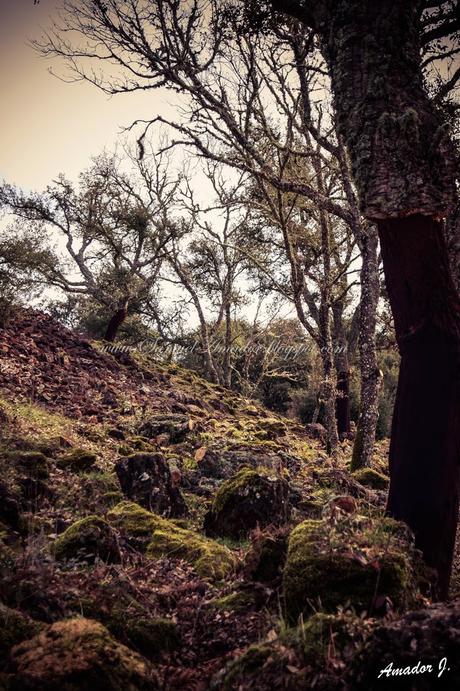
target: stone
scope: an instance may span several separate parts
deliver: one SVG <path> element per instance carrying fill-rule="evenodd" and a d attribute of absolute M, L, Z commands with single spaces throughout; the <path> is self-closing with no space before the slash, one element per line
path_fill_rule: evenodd
<path fill-rule="evenodd" d="M 327 433 L 326 429 L 322 424 L 318 423 L 309 423 L 305 425 L 305 428 L 308 436 L 314 439 L 318 440 L 323 443 L 325 442 L 327 437 Z"/>
<path fill-rule="evenodd" d="M 176 517 L 184 515 L 187 509 L 179 488 L 173 481 L 168 463 L 163 455 L 159 453 L 137 453 L 120 459 L 116 464 L 115 468 L 124 495 L 145 508 L 161 515 Z"/>
<path fill-rule="evenodd" d="M 97 455 L 84 449 L 75 449 L 70 452 L 59 459 L 58 464 L 62 469 L 69 469 L 76 473 L 86 471 L 92 468 L 97 461 Z"/>
<path fill-rule="evenodd" d="M 249 531 L 257 527 L 263 528 L 269 525 L 280 525 L 286 522 L 290 517 L 291 507 L 289 501 L 289 483 L 283 478 L 276 474 L 265 469 L 254 470 L 247 468 L 243 468 L 233 477 L 223 483 L 217 492 L 210 511 L 205 516 L 204 528 L 207 535 L 225 537 L 237 540 L 248 535 Z"/>
<path fill-rule="evenodd" d="M 72 524 L 54 542 L 52 550 L 56 560 L 63 561 L 73 559 L 93 563 L 97 557 L 112 564 L 120 561 L 120 554 L 116 535 L 109 523 L 99 516 L 88 516 Z"/>
<path fill-rule="evenodd" d="M 10 683 L 10 691 L 83 691 L 153 691 L 160 688 L 158 676 L 150 664 L 138 654 L 112 638 L 107 629 L 98 622 L 83 618 L 76 618 L 55 623 L 36 636 L 14 647 L 11 653 L 11 666 L 13 673 Z"/>
<path fill-rule="evenodd" d="M 149 418 L 141 424 L 138 430 L 138 434 L 148 438 L 153 439 L 161 435 L 166 435 L 170 443 L 174 444 L 183 441 L 191 428 L 191 423 L 190 419 L 187 415 L 179 414 L 166 414 Z"/>
<path fill-rule="evenodd" d="M 416 592 L 414 567 L 411 557 L 412 549 L 404 526 L 391 519 L 379 519 L 374 522 L 364 518 L 361 526 L 350 516 L 348 524 L 344 517 L 339 525 L 333 521 L 309 519 L 296 526 L 289 537 L 288 552 L 283 577 L 283 589 L 287 618 L 294 623 L 300 614 L 308 614 L 318 602 L 325 612 L 334 612 L 338 606 L 351 606 L 358 612 L 365 611 L 374 613 L 374 605 L 378 597 L 388 597 L 396 608 L 403 606 Z M 331 532 L 335 532 L 335 548 L 331 542 Z"/>
<path fill-rule="evenodd" d="M 4 522 L 15 530 L 18 526 L 20 514 L 18 498 L 4 482 L 0 481 L 0 521 Z"/>

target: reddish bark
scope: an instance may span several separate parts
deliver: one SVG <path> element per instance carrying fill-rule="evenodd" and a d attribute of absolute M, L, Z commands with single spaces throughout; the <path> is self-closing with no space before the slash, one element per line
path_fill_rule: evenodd
<path fill-rule="evenodd" d="M 436 596 L 447 597 L 458 516 L 459 490 L 460 424 L 460 304 L 449 272 L 447 251 L 441 222 L 419 215 L 405 218 L 382 221 L 378 224 L 387 287 L 394 318 L 401 362 L 390 447 L 390 489 L 387 508 L 390 515 L 407 523 L 414 531 L 417 545 L 422 551 L 428 564 L 438 571 Z"/>

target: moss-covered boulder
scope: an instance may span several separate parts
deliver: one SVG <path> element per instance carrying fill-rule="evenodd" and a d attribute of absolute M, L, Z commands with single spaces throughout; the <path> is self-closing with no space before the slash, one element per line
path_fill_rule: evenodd
<path fill-rule="evenodd" d="M 337 615 L 317 613 L 295 628 L 285 629 L 277 635 L 273 631 L 270 640 L 249 647 L 243 654 L 231 662 L 215 680 L 216 687 L 229 691 L 240 687 L 257 691 L 270 691 L 277 688 L 302 691 L 311 688 L 327 691 L 343 689 L 343 671 L 350 658 L 360 649 L 371 628 L 368 623 L 350 612 L 343 612 Z M 347 688 L 354 689 L 352 682 Z"/>
<path fill-rule="evenodd" d="M 17 528 L 19 523 L 20 513 L 19 498 L 17 492 L 5 482 L 0 481 L 0 520 L 13 528 Z"/>
<path fill-rule="evenodd" d="M 180 526 L 174 521 L 154 514 L 132 502 L 123 501 L 108 512 L 107 517 L 111 524 L 117 527 L 128 541 L 134 546 L 142 550 L 147 550 L 147 555 L 151 558 L 159 558 L 165 556 L 182 559 L 191 564 L 202 578 L 210 580 L 218 580 L 224 578 L 233 572 L 237 565 L 238 561 L 234 554 L 226 547 L 193 531 Z"/>
<path fill-rule="evenodd" d="M 8 458 L 13 461 L 20 471 L 30 478 L 37 480 L 45 480 L 49 478 L 49 463 L 47 458 L 42 452 L 31 450 L 29 451 L 15 451 L 8 454 Z"/>
<path fill-rule="evenodd" d="M 77 473 L 90 470 L 97 463 L 97 455 L 86 450 L 77 448 L 62 456 L 58 461 L 59 467 L 70 470 Z"/>
<path fill-rule="evenodd" d="M 0 661 L 4 662 L 10 649 L 19 643 L 36 635 L 43 626 L 18 610 L 12 609 L 0 602 Z"/>
<path fill-rule="evenodd" d="M 388 488 L 389 482 L 389 478 L 376 470 L 366 467 L 367 468 L 362 468 L 353 472 L 353 477 L 363 485 L 376 490 L 384 490 Z"/>
<path fill-rule="evenodd" d="M 237 540 L 246 535 L 257 526 L 263 528 L 269 525 L 280 525 L 286 522 L 290 517 L 291 507 L 289 499 L 289 482 L 275 473 L 262 468 L 255 470 L 248 468 L 243 468 L 233 477 L 223 483 L 217 492 L 211 509 L 205 517 L 204 529 L 207 535 L 226 537 Z"/>
<path fill-rule="evenodd" d="M 335 611 L 339 605 L 349 605 L 357 610 L 370 612 L 387 599 L 395 607 L 399 607 L 411 600 L 416 590 L 414 568 L 411 556 L 413 549 L 406 536 L 406 529 L 390 519 L 373 520 L 364 518 L 345 517 L 338 523 L 327 520 L 307 520 L 297 526 L 290 534 L 287 559 L 283 577 L 284 595 L 287 617 L 294 622 L 300 613 L 307 614 L 320 604 L 325 611 Z"/>
<path fill-rule="evenodd" d="M 123 492 L 125 496 L 149 510 L 162 515 L 175 517 L 184 515 L 186 511 L 186 506 L 178 486 L 171 474 L 168 462 L 161 453 L 137 453 L 120 459 L 116 464 L 115 468 Z"/>
<path fill-rule="evenodd" d="M 94 691 L 98 689 L 106 691 L 151 691 L 160 688 L 158 677 L 150 664 L 139 655 L 112 638 L 107 629 L 97 622 L 83 618 L 79 618 L 55 623 L 33 638 L 13 648 L 11 655 L 11 666 L 14 674 L 10 682 L 11 691 Z"/>
<path fill-rule="evenodd" d="M 106 520 L 97 516 L 89 516 L 74 523 L 57 538 L 53 545 L 52 551 L 57 560 L 62 561 L 73 559 L 92 563 L 97 558 L 113 563 L 120 561 L 120 555 L 116 533 Z"/>
<path fill-rule="evenodd" d="M 155 530 L 147 550 L 147 556 L 155 558 L 165 556 L 183 559 L 192 565 L 200 577 L 206 580 L 217 581 L 228 577 L 236 568 L 238 561 L 234 554 L 226 547 L 193 531 L 182 528 L 176 525 L 171 521 L 167 521 L 167 525 Z"/>
<path fill-rule="evenodd" d="M 126 501 L 122 501 L 109 510 L 107 514 L 107 518 L 110 523 L 120 531 L 123 537 L 130 546 L 140 551 L 145 552 L 150 541 L 154 531 L 158 528 L 167 529 L 169 525 L 168 520 L 149 511 L 134 502 Z"/>
<path fill-rule="evenodd" d="M 171 620 L 163 618 L 152 618 L 127 616 L 124 612 L 112 614 L 106 625 L 109 631 L 122 642 L 150 659 L 156 659 L 163 653 L 170 653 L 180 647 L 181 639 L 177 625 Z"/>
<path fill-rule="evenodd" d="M 262 583 L 274 583 L 281 579 L 286 559 L 289 533 L 287 528 L 281 528 L 279 529 L 262 533 L 254 538 L 245 559 L 245 572 L 248 578 L 254 581 Z"/>
<path fill-rule="evenodd" d="M 214 687 L 227 691 L 231 691 L 242 688 L 265 691 L 265 689 L 276 688 L 273 684 L 273 678 L 266 685 L 262 672 L 270 674 L 275 667 L 278 683 L 280 680 L 280 663 L 278 656 L 274 655 L 273 645 L 267 644 L 257 644 L 249 647 L 245 652 L 230 663 L 214 681 Z"/>
<path fill-rule="evenodd" d="M 190 419 L 187 415 L 169 413 L 152 417 L 144 421 L 140 426 L 138 430 L 138 434 L 149 439 L 154 439 L 164 435 L 167 441 L 171 443 L 178 443 L 183 441 L 192 427 Z"/>
<path fill-rule="evenodd" d="M 257 607 L 260 599 L 257 592 L 246 589 L 236 591 L 224 596 L 209 601 L 209 606 L 225 612 L 232 612 L 236 613 L 243 612 L 247 613 L 248 611 Z"/>

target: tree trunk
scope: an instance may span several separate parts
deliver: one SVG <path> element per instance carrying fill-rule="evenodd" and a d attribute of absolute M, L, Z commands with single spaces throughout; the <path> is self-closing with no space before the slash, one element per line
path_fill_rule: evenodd
<path fill-rule="evenodd" d="M 327 433 L 326 449 L 328 454 L 335 456 L 339 445 L 335 412 L 336 386 L 334 380 L 333 348 L 330 324 L 329 309 L 328 305 L 324 301 L 320 308 L 320 330 L 321 354 L 323 370 L 322 393 L 324 404 L 324 421 Z"/>
<path fill-rule="evenodd" d="M 125 320 L 127 316 L 127 306 L 125 305 L 118 309 L 113 315 L 110 320 L 107 326 L 105 334 L 104 339 L 109 342 L 114 342 L 114 341 L 121 326 Z"/>
<path fill-rule="evenodd" d="M 406 522 L 414 531 L 417 545 L 423 552 L 427 563 L 438 570 L 437 596 L 447 596 L 458 515 L 460 432 L 460 306 L 448 268 L 448 256 L 441 223 L 417 214 L 407 218 L 379 222 L 379 231 L 387 288 L 395 322 L 396 333 L 401 356 L 401 363 L 392 429 L 390 452 L 390 470 L 391 480 L 387 511 L 393 516 Z"/>
<path fill-rule="evenodd" d="M 359 309 L 359 337 L 360 379 L 360 412 L 351 463 L 351 470 L 370 466 L 374 447 L 378 413 L 379 394 L 381 382 L 381 375 L 377 361 L 375 332 L 377 317 L 377 308 L 380 290 L 379 286 L 378 255 L 377 251 L 378 239 L 376 229 L 372 226 L 360 240 L 360 246 L 362 258 L 361 277 L 361 295 Z"/>
<path fill-rule="evenodd" d="M 314 28 L 319 35 L 330 72 L 338 130 L 349 151 L 363 215 L 378 224 L 384 268 L 402 358 L 391 440 L 389 513 L 406 521 L 413 531 L 426 559 L 438 572 L 438 596 L 447 596 L 458 510 L 460 350 L 459 306 L 449 270 L 447 251 L 440 219 L 448 216 L 455 206 L 457 196 L 455 186 L 456 159 L 449 133 L 439 111 L 431 104 L 423 83 L 419 34 L 420 0 L 326 0 L 315 2 L 272 0 L 274 7 L 292 14 Z"/>
<path fill-rule="evenodd" d="M 348 353 L 348 346 L 343 321 L 343 304 L 335 304 L 332 309 L 333 317 L 333 336 L 334 358 L 336 373 L 336 394 L 335 409 L 338 435 L 340 440 L 348 438 L 350 434 L 350 425 L 351 421 L 349 387 L 350 373 Z"/>

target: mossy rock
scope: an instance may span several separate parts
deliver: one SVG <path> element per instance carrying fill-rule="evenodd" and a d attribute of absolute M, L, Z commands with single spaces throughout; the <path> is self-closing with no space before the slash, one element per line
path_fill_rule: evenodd
<path fill-rule="evenodd" d="M 164 455 L 160 453 L 136 453 L 120 459 L 116 463 L 115 468 L 123 493 L 129 499 L 156 513 L 167 516 L 177 517 L 185 514 L 187 509 L 177 483 L 172 475 L 167 461 Z"/>
<path fill-rule="evenodd" d="M 363 485 L 371 488 L 377 490 L 384 490 L 388 488 L 389 483 L 389 479 L 383 474 L 371 468 L 362 468 L 352 473 L 353 477 L 359 482 Z"/>
<path fill-rule="evenodd" d="M 237 563 L 235 555 L 226 547 L 197 533 L 179 526 L 175 521 L 161 517 L 132 502 L 123 501 L 108 512 L 107 517 L 111 524 L 118 528 L 132 543 L 140 549 L 147 549 L 147 557 L 156 558 L 166 556 L 183 559 L 192 565 L 201 577 L 211 580 L 219 580 L 224 578 L 235 570 Z"/>
<path fill-rule="evenodd" d="M 86 471 L 92 468 L 97 461 L 97 455 L 83 449 L 75 449 L 60 458 L 58 462 L 59 467 L 70 470 L 77 473 Z"/>
<path fill-rule="evenodd" d="M 36 480 L 45 480 L 49 478 L 49 463 L 47 457 L 41 452 L 31 450 L 33 451 L 17 451 L 8 453 L 8 458 L 14 462 L 27 476 Z"/>
<path fill-rule="evenodd" d="M 161 618 L 132 617 L 123 612 L 111 616 L 107 624 L 109 631 L 122 642 L 149 658 L 156 659 L 163 653 L 171 653 L 180 646 L 181 640 L 177 625 L 169 619 Z"/>
<path fill-rule="evenodd" d="M 112 508 L 119 504 L 123 499 L 123 494 L 118 491 L 110 491 L 112 492 L 107 492 L 101 495 L 100 500 L 102 505 L 108 508 Z"/>
<path fill-rule="evenodd" d="M 160 528 L 167 529 L 169 524 L 168 520 L 153 513 L 133 502 L 129 501 L 122 501 L 114 506 L 107 514 L 107 518 L 111 524 L 122 532 L 129 542 L 136 546 L 142 545 L 146 548 L 155 529 Z"/>
<path fill-rule="evenodd" d="M 257 526 L 263 528 L 269 525 L 280 525 L 287 522 L 290 516 L 291 508 L 289 498 L 289 482 L 274 473 L 262 468 L 255 470 L 248 468 L 242 468 L 236 475 L 223 483 L 217 492 L 211 510 L 206 516 L 204 525 L 206 534 L 213 536 L 227 537 L 237 540 L 245 536 Z"/>
<path fill-rule="evenodd" d="M 324 612 L 318 612 L 309 617 L 305 622 L 301 622 L 298 627 L 284 631 L 280 637 L 284 645 L 295 648 L 300 655 L 304 663 L 322 669 L 325 665 L 326 661 L 331 655 L 333 650 L 336 656 L 347 647 L 359 647 L 365 639 L 371 629 L 371 625 L 350 611 L 337 614 L 328 614 Z"/>
<path fill-rule="evenodd" d="M 158 677 L 151 665 L 138 654 L 112 638 L 107 629 L 98 622 L 82 618 L 77 618 L 55 623 L 33 638 L 13 648 L 11 655 L 11 667 L 14 674 L 11 680 L 11 691 L 84 691 L 93 691 L 98 688 L 104 691 L 152 691 L 160 688 Z"/>
<path fill-rule="evenodd" d="M 144 421 L 139 428 L 139 435 L 150 439 L 154 439 L 161 435 L 167 435 L 170 443 L 179 443 L 183 441 L 191 429 L 190 419 L 187 415 L 170 413 L 170 414 L 159 415 L 150 418 Z"/>
<path fill-rule="evenodd" d="M 261 682 L 260 673 L 267 665 L 276 666 L 278 661 L 270 644 L 257 644 L 249 647 L 242 655 L 238 657 L 229 664 L 220 679 L 216 680 L 216 688 L 222 689 L 222 691 L 234 691 L 235 689 L 244 688 L 264 690 L 268 688 L 276 688 L 271 683 L 266 685 Z M 280 677 L 278 674 L 278 679 L 280 682 Z"/>
<path fill-rule="evenodd" d="M 217 581 L 224 579 L 234 572 L 238 563 L 236 556 L 226 547 L 212 540 L 190 530 L 184 529 L 174 525 L 171 521 L 167 521 L 167 526 L 155 530 L 147 550 L 147 556 L 156 558 L 166 556 L 183 559 L 192 565 L 200 577 L 206 580 Z"/>
<path fill-rule="evenodd" d="M 57 560 L 62 561 L 73 559 L 92 563 L 97 557 L 105 561 L 113 563 L 121 561 L 116 534 L 108 522 L 98 516 L 89 516 L 74 523 L 61 535 L 55 541 L 52 548 L 53 554 Z"/>
<path fill-rule="evenodd" d="M 288 539 L 289 535 L 287 529 L 278 529 L 280 530 L 263 533 L 253 540 L 251 548 L 246 556 L 245 563 L 245 572 L 251 580 L 262 583 L 273 583 L 281 578 L 287 554 Z"/>
<path fill-rule="evenodd" d="M 11 648 L 19 643 L 36 635 L 43 626 L 18 610 L 12 609 L 0 602 L 0 661 L 4 661 L 8 652 Z"/>
<path fill-rule="evenodd" d="M 255 592 L 242 590 L 240 591 L 236 591 L 222 597 L 214 599 L 208 602 L 210 606 L 222 611 L 239 613 L 240 612 L 245 612 L 257 606 L 258 602 L 257 596 Z"/>
<path fill-rule="evenodd" d="M 337 536 L 338 547 L 331 547 L 331 525 L 328 521 L 307 520 L 297 526 L 290 534 L 287 559 L 283 577 L 283 588 L 287 618 L 294 622 L 300 614 L 309 613 L 319 602 L 324 610 L 331 613 L 339 606 L 348 604 L 359 612 L 363 610 L 370 611 L 379 597 L 388 597 L 396 608 L 406 602 L 413 582 L 413 569 L 409 554 L 409 545 L 400 539 L 395 532 L 394 541 L 390 542 L 393 521 L 382 519 L 371 529 L 367 529 L 366 540 L 360 535 L 361 543 L 353 544 L 354 535 Z M 367 557 L 363 558 L 363 547 L 368 547 Z M 385 545 L 385 534 L 389 537 Z M 347 545 L 346 540 L 352 543 Z"/>

